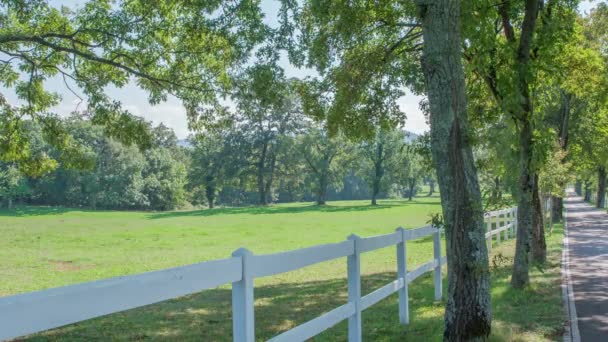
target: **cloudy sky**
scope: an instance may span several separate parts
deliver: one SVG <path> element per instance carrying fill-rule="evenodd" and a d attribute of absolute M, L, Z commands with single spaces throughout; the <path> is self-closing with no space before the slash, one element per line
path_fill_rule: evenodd
<path fill-rule="evenodd" d="M 140 116 L 157 124 L 161 122 L 174 129 L 179 138 L 185 138 L 188 134 L 187 122 L 185 111 L 179 100 L 172 98 L 166 102 L 153 106 L 148 103 L 146 93 L 135 86 L 131 84 L 121 89 L 108 89 L 108 95 L 122 103 L 124 107 L 134 114 Z M 408 116 L 405 129 L 417 133 L 429 130 L 424 117 L 417 106 L 421 98 L 408 93 L 399 100 L 400 107 Z M 79 99 L 66 89 L 62 79 L 57 78 L 47 81 L 48 88 L 62 95 L 62 102 L 52 110 L 61 115 L 66 115 L 75 110 Z M 277 2 L 272 0 L 262 0 L 262 6 L 267 15 L 267 21 L 271 26 L 276 24 L 274 19 L 277 9 Z M 311 74 L 311 70 L 297 69 L 289 65 L 287 61 L 283 59 L 282 64 L 288 77 L 304 77 Z M 63 5 L 72 8 L 85 2 L 85 0 L 51 0 L 52 5 L 59 6 Z M 579 11 L 584 12 L 592 8 L 599 2 L 606 2 L 606 0 L 591 1 L 587 0 L 580 3 Z M 1 91 L 6 95 L 11 103 L 18 104 L 19 102 L 10 90 L 2 89 Z"/>

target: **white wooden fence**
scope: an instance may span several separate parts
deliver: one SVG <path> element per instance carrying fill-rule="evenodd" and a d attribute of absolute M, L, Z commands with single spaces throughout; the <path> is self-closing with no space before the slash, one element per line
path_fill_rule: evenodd
<path fill-rule="evenodd" d="M 484 215 L 484 220 L 486 224 L 486 233 L 488 252 L 491 253 L 492 249 L 492 243 L 495 237 L 496 239 L 496 243 L 500 245 L 501 239 L 501 232 L 503 236 L 503 241 L 516 236 L 517 216 L 517 207 L 513 207 L 511 208 L 489 212 Z"/>
<path fill-rule="evenodd" d="M 446 263 L 446 258 L 441 256 L 441 230 L 430 226 L 414 229 L 399 228 L 391 234 L 362 238 L 352 234 L 346 241 L 268 255 L 256 255 L 244 248 L 239 249 L 229 258 L 135 275 L 124 276 L 0 298 L 0 341 L 50 329 L 117 312 L 139 307 L 198 292 L 232 282 L 233 340 L 251 342 L 255 340 L 254 297 L 254 279 L 291 271 L 318 263 L 343 257 L 347 257 L 348 283 L 348 302 L 341 306 L 275 337 L 271 341 L 302 341 L 314 336 L 348 318 L 348 341 L 362 341 L 361 312 L 392 294 L 398 292 L 399 319 L 402 324 L 409 324 L 408 293 L 408 284 L 429 270 L 434 272 L 435 300 L 442 299 L 442 265 Z M 397 260 L 397 279 L 361 298 L 360 254 L 390 246 L 396 246 Z M 488 246 L 491 250 L 493 235 L 500 243 L 500 234 L 504 231 L 504 239 L 514 236 L 516 221 L 516 208 L 486 213 Z M 410 271 L 407 270 L 406 242 L 427 236 L 433 236 L 434 259 Z"/>

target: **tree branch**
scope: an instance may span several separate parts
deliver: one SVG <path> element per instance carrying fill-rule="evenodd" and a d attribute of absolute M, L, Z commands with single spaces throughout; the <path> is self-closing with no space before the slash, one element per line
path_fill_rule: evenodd
<path fill-rule="evenodd" d="M 505 36 L 509 42 L 514 43 L 516 40 L 514 30 L 512 25 L 510 21 L 509 12 L 510 6 L 510 2 L 508 0 L 498 4 L 498 11 L 501 17 L 503 29 Z"/>
<path fill-rule="evenodd" d="M 196 91 L 209 92 L 209 90 L 183 84 L 170 80 L 156 77 L 147 73 L 135 69 L 127 65 L 117 62 L 114 60 L 101 57 L 89 51 L 83 51 L 78 49 L 74 46 L 70 47 L 63 46 L 46 40 L 41 36 L 13 35 L 0 35 L 0 44 L 11 42 L 28 42 L 38 44 L 47 47 L 56 51 L 65 52 L 72 54 L 91 61 L 115 67 L 135 76 L 148 80 L 159 85 L 164 84 Z"/>

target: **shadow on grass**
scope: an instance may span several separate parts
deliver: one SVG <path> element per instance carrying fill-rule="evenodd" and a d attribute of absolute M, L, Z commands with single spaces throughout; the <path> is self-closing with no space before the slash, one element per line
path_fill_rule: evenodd
<path fill-rule="evenodd" d="M 102 340 L 123 341 L 146 340 L 213 341 L 232 341 L 231 289 L 219 288 L 201 293 L 87 321 L 25 338 L 21 341 L 81 341 Z M 266 340 L 318 316 L 347 302 L 347 279 L 331 279 L 329 280 L 259 286 L 255 289 L 256 305 L 255 309 L 256 331 L 257 340 Z M 442 327 L 442 317 L 429 319 L 415 313 L 420 308 L 434 307 L 436 311 L 441 309 L 443 304 L 434 302 L 431 275 L 422 276 L 416 287 L 410 287 L 412 325 L 405 327 L 400 325 L 398 319 L 397 295 L 395 294 L 364 311 L 363 320 L 364 340 L 384 340 L 391 341 L 403 337 L 411 331 L 412 336 L 424 336 Z M 366 276 L 362 280 L 363 293 L 368 293 L 394 280 L 396 274 L 388 272 Z M 347 322 L 345 321 L 316 337 L 314 341 L 347 341 Z"/>
<path fill-rule="evenodd" d="M 25 341 L 91 341 L 101 340 L 124 341 L 144 340 L 215 341 L 232 341 L 231 292 L 229 288 L 219 288 L 201 293 L 87 321 L 22 339 Z M 528 340 L 524 336 L 533 336 L 535 341 L 539 335 L 551 340 L 560 336 L 563 316 L 557 308 L 561 308 L 559 285 L 551 287 L 536 279 L 540 285 L 521 291 L 507 287 L 503 292 L 500 288 L 508 283 L 511 266 L 507 264 L 493 268 L 492 283 L 499 291 L 493 293 L 493 330 L 492 341 Z M 314 318 L 347 302 L 347 283 L 345 278 L 326 280 L 256 286 L 255 293 L 256 340 L 266 340 L 296 326 Z M 434 302 L 433 297 L 432 273 L 426 273 L 409 286 L 410 324 L 406 326 L 399 325 L 396 293 L 363 312 L 363 339 L 367 341 L 442 341 L 444 302 Z M 363 294 L 367 294 L 395 279 L 395 274 L 390 272 L 366 275 L 362 279 Z M 347 321 L 343 322 L 315 337 L 313 341 L 347 341 Z"/>
<path fill-rule="evenodd" d="M 12 209 L 0 209 L 0 217 L 24 217 L 47 216 L 58 215 L 68 213 L 94 213 L 98 214 L 105 213 L 150 213 L 142 210 L 121 210 L 101 209 L 79 208 L 74 208 L 59 206 L 20 206 Z"/>
<path fill-rule="evenodd" d="M 21 217 L 36 216 L 53 215 L 57 215 L 69 212 L 76 211 L 94 211 L 92 210 L 74 209 L 62 207 L 35 206 L 34 206 L 22 206 L 11 209 L 0 209 L 0 217 Z"/>
<path fill-rule="evenodd" d="M 377 206 L 367 205 L 332 205 L 330 204 L 321 206 L 317 205 L 293 206 L 285 206 L 281 205 L 237 207 L 223 208 L 206 209 L 190 211 L 176 211 L 150 214 L 149 218 L 156 219 L 178 217 L 199 216 L 204 217 L 228 214 L 247 214 L 251 215 L 268 214 L 294 214 L 312 212 L 330 213 L 343 212 L 357 212 L 372 211 L 392 208 L 397 207 L 404 207 L 409 205 L 426 204 L 430 205 L 438 203 L 433 202 L 405 201 L 381 201 Z"/>
<path fill-rule="evenodd" d="M 10 210 L 6 209 L 0 209 L 0 217 L 26 217 L 37 216 L 56 215 L 73 212 L 82 212 L 99 213 L 106 212 L 110 213 L 115 212 L 134 212 L 147 213 L 148 218 L 155 219 L 160 219 L 165 218 L 197 216 L 204 217 L 220 215 L 239 214 L 248 214 L 252 215 L 267 214 L 294 214 L 310 212 L 335 213 L 336 212 L 358 212 L 379 210 L 397 207 L 404 207 L 412 205 L 436 205 L 441 203 L 438 201 L 419 201 L 415 199 L 413 201 L 401 200 L 381 200 L 378 205 L 374 206 L 369 204 L 347 205 L 334 205 L 330 204 L 321 206 L 313 204 L 298 206 L 273 205 L 266 206 L 227 207 L 221 208 L 181 211 L 153 212 L 149 212 L 138 210 L 97 210 L 85 208 L 76 208 L 45 206 L 20 206 Z"/>

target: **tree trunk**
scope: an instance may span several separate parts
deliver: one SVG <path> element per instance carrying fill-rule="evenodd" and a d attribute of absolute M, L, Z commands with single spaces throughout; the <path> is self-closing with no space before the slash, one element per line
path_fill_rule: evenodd
<path fill-rule="evenodd" d="M 588 202 L 591 200 L 591 187 L 590 189 L 591 182 L 587 180 L 586 179 L 584 186 L 585 186 L 584 191 L 584 200 Z"/>
<path fill-rule="evenodd" d="M 208 207 L 209 209 L 213 209 L 214 207 L 214 200 L 215 196 L 209 191 L 211 189 L 207 188 L 207 193 L 206 195 L 208 203 Z"/>
<path fill-rule="evenodd" d="M 268 142 L 264 142 L 262 149 L 262 154 L 261 152 L 260 158 L 257 164 L 257 183 L 259 199 L 259 205 L 267 205 L 267 198 L 265 182 L 264 177 L 266 165 L 266 161 L 268 148 Z"/>
<path fill-rule="evenodd" d="M 10 197 L 8 197 L 8 209 L 12 209 L 13 205 L 13 199 Z"/>
<path fill-rule="evenodd" d="M 538 174 L 534 174 L 533 201 L 533 220 L 532 243 L 532 262 L 543 264 L 546 262 L 546 255 L 547 251 L 544 226 L 544 213 L 542 199 L 539 192 L 538 181 Z"/>
<path fill-rule="evenodd" d="M 274 150 L 271 153 L 271 155 L 269 163 L 269 171 L 266 178 L 265 188 L 266 204 L 271 203 L 272 203 L 272 186 L 274 182 L 274 175 L 276 164 L 276 154 Z"/>
<path fill-rule="evenodd" d="M 563 218 L 563 198 L 561 197 L 556 196 L 552 196 L 551 200 L 552 202 L 551 206 L 552 208 L 552 220 L 554 223 L 557 222 L 561 222 Z"/>
<path fill-rule="evenodd" d="M 215 181 L 214 176 L 208 174 L 205 178 L 205 193 L 208 204 L 208 208 L 210 209 L 214 208 L 214 202 L 216 191 Z"/>
<path fill-rule="evenodd" d="M 377 201 L 376 200 L 378 195 L 380 191 L 380 184 L 382 175 L 380 170 L 379 169 L 377 164 L 375 170 L 375 175 L 372 188 L 372 199 L 371 204 L 373 205 L 377 205 Z"/>
<path fill-rule="evenodd" d="M 581 180 L 577 180 L 575 184 L 575 192 L 580 196 L 582 196 L 582 182 Z"/>
<path fill-rule="evenodd" d="M 558 128 L 559 135 L 558 142 L 560 147 L 563 151 L 567 151 L 568 148 L 569 136 L 570 104 L 572 96 L 561 89 L 562 101 L 560 111 L 560 122 Z M 552 196 L 551 201 L 551 205 L 552 211 L 551 215 L 552 223 L 561 222 L 563 218 L 563 198 L 560 196 Z M 565 158 L 561 160 L 562 165 L 567 162 Z M 565 188 L 566 184 L 560 184 L 562 190 Z"/>
<path fill-rule="evenodd" d="M 408 193 L 409 202 L 410 201 L 412 201 L 414 192 L 415 182 L 410 180 L 408 187 L 409 188 Z"/>
<path fill-rule="evenodd" d="M 456 0 L 438 0 L 433 2 L 422 1 L 418 3 L 421 19 L 424 42 L 422 62 L 430 108 L 431 146 L 440 189 L 443 217 L 446 239 L 448 282 L 444 337 L 445 341 L 461 341 L 485 339 L 491 332 L 491 313 L 490 280 L 481 195 L 470 142 L 467 115 L 466 93 L 463 69 L 461 63 L 460 10 L 461 2 Z"/>
<path fill-rule="evenodd" d="M 522 288 L 529 283 L 529 262 L 530 242 L 532 229 L 534 176 L 536 172 L 534 164 L 533 131 L 533 109 L 532 96 L 530 92 L 530 64 L 531 52 L 539 6 L 539 0 L 526 0 L 524 17 L 521 26 L 522 28 L 516 55 L 516 63 L 517 77 L 516 82 L 517 98 L 520 102 L 515 114 L 519 128 L 519 143 L 520 165 L 517 238 L 514 264 L 511 283 L 514 288 Z"/>
<path fill-rule="evenodd" d="M 497 202 L 502 196 L 502 191 L 500 190 L 501 186 L 500 178 L 499 177 L 495 177 L 494 182 L 494 188 L 492 192 L 492 197 L 495 202 L 493 203 L 497 203 Z"/>
<path fill-rule="evenodd" d="M 377 205 L 376 198 L 380 191 L 381 182 L 384 174 L 383 162 L 384 146 L 382 142 L 378 142 L 378 145 L 376 151 L 374 162 L 374 177 L 372 189 L 372 205 Z"/>
<path fill-rule="evenodd" d="M 265 187 L 266 203 L 266 204 L 270 204 L 273 203 L 273 199 L 271 187 L 272 187 L 272 180 L 269 179 L 266 183 Z"/>
<path fill-rule="evenodd" d="M 604 208 L 606 199 L 605 200 L 606 188 L 606 180 L 607 182 L 606 168 L 601 166 L 598 170 L 598 186 L 597 199 L 596 204 L 597 208 Z"/>
<path fill-rule="evenodd" d="M 532 129 L 530 121 L 526 121 L 521 128 L 519 140 L 520 148 L 520 174 L 518 188 L 519 192 L 518 203 L 517 222 L 516 245 L 514 263 L 511 281 L 511 285 L 516 288 L 521 288 L 525 286 L 529 283 L 529 253 L 531 248 L 530 244 L 533 222 L 533 200 L 534 178 L 532 172 Z"/>
<path fill-rule="evenodd" d="M 435 190 L 435 182 L 432 178 L 430 181 L 429 179 L 429 192 L 428 196 L 432 196 Z"/>
<path fill-rule="evenodd" d="M 317 204 L 320 205 L 324 205 L 326 204 L 326 200 L 327 184 L 328 183 L 327 179 L 327 175 L 323 174 L 321 174 L 319 178 L 319 186 L 317 196 Z"/>
<path fill-rule="evenodd" d="M 267 195 L 265 190 L 265 186 L 261 185 L 263 186 L 259 187 L 259 200 L 258 204 L 262 206 L 266 206 L 268 204 L 267 199 Z"/>
<path fill-rule="evenodd" d="M 374 161 L 374 180 L 372 183 L 372 205 L 376 205 L 376 199 L 380 191 L 380 182 L 382 182 L 382 176 L 384 175 L 384 171 L 382 168 L 382 150 L 381 145 L 378 148 L 378 152 L 379 156 L 377 156 L 378 160 Z"/>

